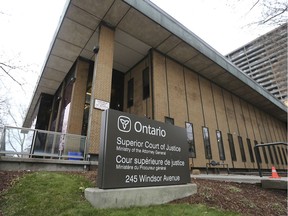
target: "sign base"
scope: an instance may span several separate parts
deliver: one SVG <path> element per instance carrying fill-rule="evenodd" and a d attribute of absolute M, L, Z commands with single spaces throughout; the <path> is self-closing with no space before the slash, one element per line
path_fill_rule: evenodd
<path fill-rule="evenodd" d="M 93 207 L 98 208 L 122 208 L 136 206 L 145 206 L 161 204 L 167 203 L 171 201 L 189 196 L 193 194 L 197 193 L 197 184 L 183 184 L 181 185 L 158 186 L 148 187 L 125 188 L 115 189 L 110 189 L 88 188 L 85 189 L 85 198 L 91 203 Z"/>

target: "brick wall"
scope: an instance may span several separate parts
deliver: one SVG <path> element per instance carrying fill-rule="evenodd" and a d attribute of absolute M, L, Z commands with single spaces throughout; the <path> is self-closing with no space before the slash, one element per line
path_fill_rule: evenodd
<path fill-rule="evenodd" d="M 102 25 L 100 29 L 99 38 L 99 51 L 96 58 L 94 68 L 94 73 L 95 79 L 93 79 L 92 88 L 92 92 L 93 104 L 90 105 L 94 107 L 94 100 L 97 99 L 105 101 L 110 103 L 111 90 L 112 76 L 113 64 L 114 42 L 114 30 Z M 101 126 L 101 119 L 102 111 L 97 109 L 93 108 L 90 114 L 90 130 L 88 135 L 89 139 L 89 152 L 97 154 L 99 151 L 100 134 Z"/>
<path fill-rule="evenodd" d="M 216 135 L 216 130 L 221 130 L 226 158 L 225 163 L 229 163 L 229 167 L 242 168 L 256 168 L 256 163 L 251 163 L 246 138 L 250 138 L 253 149 L 255 139 L 258 143 L 265 142 L 286 141 L 286 125 L 274 118 L 268 113 L 266 113 L 248 103 L 237 96 L 199 75 L 195 72 L 189 69 L 184 67 L 177 62 L 153 50 L 152 69 L 153 67 L 153 93 L 154 103 L 153 105 L 154 119 L 163 122 L 166 116 L 173 118 L 176 126 L 185 127 L 185 121 L 193 123 L 196 149 L 196 158 L 191 159 L 194 166 L 204 166 L 208 161 L 205 157 L 202 129 L 203 126 L 208 127 L 209 131 L 212 155 L 212 160 L 219 161 L 219 153 Z M 232 133 L 237 160 L 232 162 L 231 157 L 227 133 Z M 263 151 L 259 150 L 262 160 L 261 168 L 268 168 L 272 166 L 267 147 L 266 152 L 269 164 L 265 163 Z M 242 161 L 240 146 L 238 140 L 238 136 L 242 137 L 246 159 L 246 163 Z M 284 168 L 281 161 L 279 165 L 274 163 L 274 165 Z M 278 150 L 275 152 L 280 161 Z"/>

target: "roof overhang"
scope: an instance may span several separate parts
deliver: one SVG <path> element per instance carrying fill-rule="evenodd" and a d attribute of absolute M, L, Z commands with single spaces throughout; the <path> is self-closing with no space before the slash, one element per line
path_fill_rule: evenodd
<path fill-rule="evenodd" d="M 30 127 L 31 123 L 37 112 L 37 102 L 41 93 L 54 94 L 78 57 L 94 60 L 93 48 L 98 45 L 98 36 L 100 23 L 106 23 L 115 28 L 114 58 L 113 65 L 114 68 L 125 73 L 138 62 L 145 57 L 150 49 L 155 49 L 168 56 L 213 82 L 259 108 L 269 113 L 284 122 L 287 122 L 287 107 L 269 93 L 237 68 L 223 56 L 189 30 L 154 4 L 147 0 L 139 1 L 141 0 L 107 0 L 103 1 L 99 0 L 68 0 L 65 7 L 60 22 L 53 39 L 36 88 L 23 125 L 25 127 Z"/>

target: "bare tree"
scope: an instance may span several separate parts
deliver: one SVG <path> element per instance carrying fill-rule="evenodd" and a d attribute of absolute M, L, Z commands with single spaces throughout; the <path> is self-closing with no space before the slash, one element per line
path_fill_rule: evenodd
<path fill-rule="evenodd" d="M 236 0 L 232 1 L 230 0 L 226 0 L 226 5 L 230 7 L 234 10 L 237 10 L 239 6 L 244 5 L 246 6 L 247 10 L 248 11 L 243 11 L 243 15 L 244 17 L 249 16 L 251 17 L 251 22 L 247 25 L 249 26 L 254 25 L 267 26 L 271 26 L 275 27 L 280 26 L 286 23 L 287 23 L 288 13 L 288 1 L 286 0 Z"/>
<path fill-rule="evenodd" d="M 22 128 L 7 126 L 3 128 L 3 137 L 1 137 L 0 150 L 8 152 L 10 152 L 9 155 L 13 157 L 27 157 L 27 154 L 26 156 L 24 155 L 30 152 L 31 145 L 31 141 L 33 137 L 33 132 L 32 134 L 28 131 Z M 15 114 L 11 112 L 11 109 L 6 109 L 5 113 L 11 120 L 12 118 L 12 124 L 16 126 L 20 123 L 19 122 L 17 118 L 15 118 Z M 20 106 L 18 110 L 19 110 L 19 114 L 23 117 L 25 113 L 25 110 Z M 2 104 L 8 107 L 9 103 L 6 102 Z"/>
<path fill-rule="evenodd" d="M 19 88 L 20 90 L 21 91 L 25 93 L 25 87 L 24 89 L 26 83 L 24 79 L 19 76 L 19 72 L 25 73 L 25 66 L 18 65 L 19 63 L 16 58 L 11 58 L 15 60 L 6 60 L 4 59 L 8 57 L 3 54 L 0 54 L 0 91 L 0 127 L 2 127 L 7 124 L 7 119 L 12 117 L 14 115 L 9 114 L 9 112 L 11 112 L 11 98 L 10 91 L 11 93 L 11 88 Z M 15 123 L 15 122 L 12 118 L 12 122 Z"/>
<path fill-rule="evenodd" d="M 7 124 L 7 118 L 9 118 L 11 123 L 15 123 L 16 126 L 16 121 L 10 118 L 16 115 L 9 114 L 13 105 L 11 98 L 13 98 L 13 95 L 11 95 L 11 92 L 15 92 L 19 94 L 19 90 L 22 94 L 26 95 L 27 90 L 27 83 L 28 85 L 27 79 L 32 74 L 30 72 L 35 73 L 30 65 L 23 62 L 23 58 L 21 53 L 12 53 L 14 51 L 1 49 L 0 52 L 0 128 Z M 11 16 L 5 12 L 0 10 L 0 17 L 6 18 Z M 18 122 L 19 125 L 19 119 Z"/>
<path fill-rule="evenodd" d="M 270 25 L 281 25 L 286 23 L 288 21 L 287 20 L 288 0 L 256 0 L 249 11 L 250 12 L 252 12 L 256 7 L 260 7 L 261 8 L 261 12 L 262 18 L 261 16 L 260 20 L 255 21 L 256 24 L 263 25 L 265 24 Z"/>
<path fill-rule="evenodd" d="M 8 111 L 10 108 L 9 98 L 8 97 L 4 95 L 0 95 L 0 128 L 2 128 L 6 123 L 5 115 L 6 116 L 8 115 Z"/>
<path fill-rule="evenodd" d="M 25 77 L 25 73 L 30 72 L 31 72 L 31 65 L 29 65 L 23 62 L 22 59 L 21 53 L 15 54 L 5 53 L 7 52 L 3 51 L 0 54 L 0 77 L 2 77 L 1 81 L 2 85 L 6 86 L 3 80 L 8 83 L 11 83 L 11 81 L 18 86 L 24 91 L 24 85 L 28 83 L 26 82 Z M 4 78 L 8 78 L 8 80 L 6 79 Z"/>

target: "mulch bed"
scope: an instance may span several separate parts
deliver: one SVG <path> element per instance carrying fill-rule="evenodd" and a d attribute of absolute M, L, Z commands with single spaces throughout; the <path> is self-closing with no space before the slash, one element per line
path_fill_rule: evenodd
<path fill-rule="evenodd" d="M 237 212 L 243 215 L 272 216 L 287 215 L 287 191 L 281 190 L 263 189 L 260 184 L 256 184 L 238 183 L 218 181 L 195 179 L 191 181 L 198 185 L 197 193 L 189 197 L 174 201 L 173 203 L 205 204 L 210 207 L 216 207 L 225 210 L 230 211 Z"/>
<path fill-rule="evenodd" d="M 281 190 L 264 189 L 258 184 L 249 184 L 207 180 L 194 179 L 191 181 L 197 185 L 197 194 L 171 202 L 173 203 L 203 204 L 212 207 L 216 207 L 225 210 L 237 212 L 243 215 L 272 216 L 287 215 L 287 191 Z M 0 171 L 0 200 L 3 191 L 7 189 L 17 182 L 17 180 L 27 172 L 25 171 Z M 86 172 L 76 172 L 80 175 L 84 176 L 96 185 L 96 171 L 90 171 Z M 0 216 L 2 215 L 0 209 Z"/>

